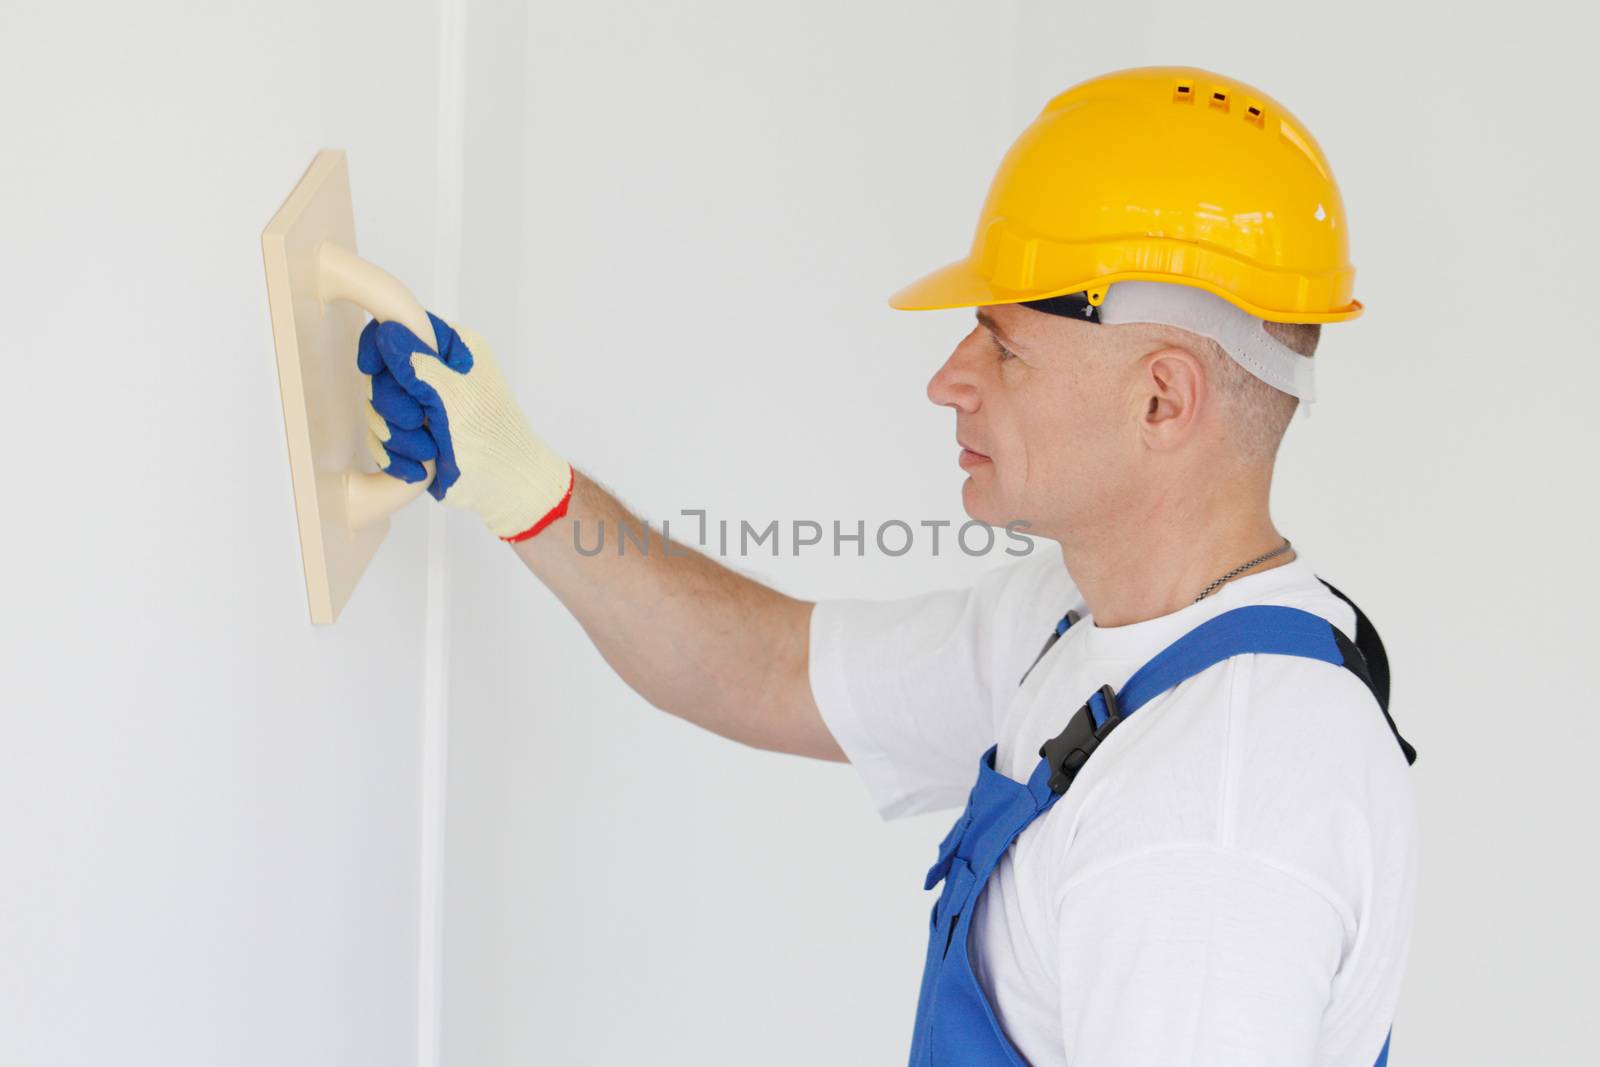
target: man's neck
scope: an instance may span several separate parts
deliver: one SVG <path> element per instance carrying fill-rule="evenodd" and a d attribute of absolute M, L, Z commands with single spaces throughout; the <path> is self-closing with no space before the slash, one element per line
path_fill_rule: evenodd
<path fill-rule="evenodd" d="M 1158 618 L 1190 605 L 1209 585 L 1228 572 L 1282 545 L 1285 538 L 1274 527 L 1263 500 L 1238 509 L 1215 509 L 1191 522 L 1170 514 L 1148 514 L 1084 536 L 1059 539 L 1064 563 L 1097 626 L 1116 627 Z M 1290 562 L 1296 557 L 1292 549 L 1245 571 L 1239 577 L 1251 576 Z"/>

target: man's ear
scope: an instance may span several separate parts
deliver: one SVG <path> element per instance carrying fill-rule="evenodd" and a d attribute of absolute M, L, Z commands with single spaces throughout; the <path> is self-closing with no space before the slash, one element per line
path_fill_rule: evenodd
<path fill-rule="evenodd" d="M 1169 345 L 1149 353 L 1139 361 L 1138 393 L 1141 403 L 1140 430 L 1148 446 L 1154 449 L 1168 449 L 1180 444 L 1194 432 L 1200 406 L 1206 395 L 1207 386 L 1203 364 L 1196 355 L 1184 348 Z"/>

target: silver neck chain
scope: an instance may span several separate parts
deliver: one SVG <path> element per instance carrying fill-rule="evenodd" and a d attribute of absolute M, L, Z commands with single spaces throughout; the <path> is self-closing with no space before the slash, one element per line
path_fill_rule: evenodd
<path fill-rule="evenodd" d="M 1266 561 L 1274 558 L 1290 550 L 1291 546 L 1289 539 L 1285 539 L 1281 546 L 1242 565 L 1231 570 L 1210 584 L 1193 602 L 1197 603 L 1204 599 L 1230 580 L 1248 570 Z"/>

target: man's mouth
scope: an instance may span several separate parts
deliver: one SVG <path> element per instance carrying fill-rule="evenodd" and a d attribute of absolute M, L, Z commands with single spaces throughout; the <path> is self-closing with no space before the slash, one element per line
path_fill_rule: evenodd
<path fill-rule="evenodd" d="M 977 451 L 958 439 L 958 444 L 962 446 L 958 461 L 959 465 L 964 468 L 985 463 L 991 462 L 990 457 Z"/>

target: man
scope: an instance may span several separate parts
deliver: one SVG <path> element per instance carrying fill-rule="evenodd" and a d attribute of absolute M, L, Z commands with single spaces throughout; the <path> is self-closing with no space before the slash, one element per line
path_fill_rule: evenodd
<path fill-rule="evenodd" d="M 396 477 L 425 477 L 419 461 L 438 458 L 434 496 L 477 511 L 572 611 L 618 674 L 656 706 L 748 745 L 854 763 L 884 818 L 963 804 L 926 884 L 943 886 L 933 912 L 911 1064 L 1242 1065 L 1361 1067 L 1385 1062 L 1409 934 L 1414 875 L 1410 750 L 1387 717 L 1387 662 L 1365 617 L 1317 576 L 1272 523 L 1267 505 L 1276 448 L 1299 402 L 1309 401 L 1319 324 L 1355 317 L 1342 201 L 1315 140 L 1281 105 L 1254 88 L 1204 70 L 1152 67 L 1095 78 L 1058 96 L 1012 147 L 993 183 L 970 255 L 895 294 L 896 307 L 975 307 L 976 323 L 928 384 L 929 399 L 955 411 L 967 513 L 995 525 L 1020 520 L 1061 547 L 993 571 L 971 588 L 888 603 L 796 601 L 654 536 L 648 553 L 580 555 L 569 525 L 638 525 L 616 501 L 557 456 L 528 428 L 481 338 L 434 319 L 438 354 L 395 323 L 368 326 L 359 362 L 374 378 L 374 457 Z"/>

